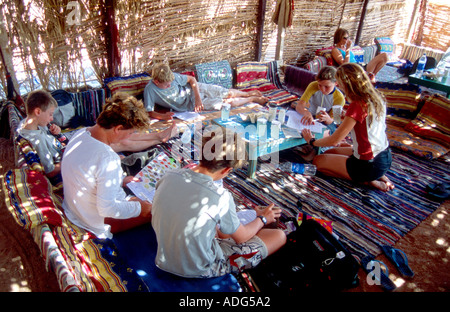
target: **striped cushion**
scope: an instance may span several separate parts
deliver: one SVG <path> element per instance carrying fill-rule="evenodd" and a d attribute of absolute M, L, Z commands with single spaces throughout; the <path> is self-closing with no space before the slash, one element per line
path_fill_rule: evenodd
<path fill-rule="evenodd" d="M 277 87 L 274 83 L 277 78 L 275 72 L 275 67 L 273 62 L 269 63 L 251 62 L 239 63 L 236 68 L 237 80 L 236 85 L 237 89 L 248 92 L 254 90 L 258 90 L 266 97 L 278 105 L 286 104 L 298 99 L 298 97 L 283 89 Z M 273 78 L 273 82 L 268 80 L 269 76 Z"/>
<path fill-rule="evenodd" d="M 135 270 L 127 266 L 124 262 L 112 240 L 108 239 L 99 239 L 94 237 L 89 233 L 73 224 L 68 221 L 65 227 L 58 227 L 53 230 L 54 237 L 59 249 L 70 266 L 73 275 L 78 277 L 77 282 L 80 291 L 87 292 L 128 292 L 148 291 L 147 286 L 137 274 Z"/>
<path fill-rule="evenodd" d="M 239 89 L 243 89 L 256 84 L 266 83 L 269 82 L 267 75 L 268 67 L 267 63 L 257 62 L 246 62 L 237 64 L 236 71 L 236 87 Z"/>
<path fill-rule="evenodd" d="M 434 141 L 424 139 L 415 135 L 404 130 L 403 126 L 398 127 L 392 124 L 387 126 L 386 133 L 391 147 L 394 147 L 406 152 L 416 155 L 416 156 L 431 160 L 442 156 L 448 153 L 450 149 Z"/>
<path fill-rule="evenodd" d="M 42 172 L 31 170 L 26 167 L 21 167 L 23 168 L 11 170 L 5 175 L 5 179 L 3 185 L 6 203 L 10 211 L 16 222 L 26 230 L 30 230 L 42 224 L 61 226 L 63 222 L 63 214 L 52 199 L 54 195 L 53 193 L 52 186 Z"/>
<path fill-rule="evenodd" d="M 327 65 L 327 59 L 323 56 L 317 56 L 315 59 L 309 62 L 305 65 L 305 69 L 306 69 L 312 72 L 317 73 L 321 70 L 320 69 L 326 65 Z"/>
<path fill-rule="evenodd" d="M 371 46 L 362 47 L 362 49 L 364 52 L 364 63 L 367 64 L 374 58 L 377 52 L 377 46 L 375 45 L 369 45 Z"/>
<path fill-rule="evenodd" d="M 123 77 L 113 77 L 104 79 L 104 83 L 110 91 L 112 96 L 117 92 L 124 92 L 128 94 L 136 97 L 142 95 L 146 85 L 147 85 L 151 78 L 149 74 L 145 73 L 140 73 L 142 74 L 137 74 L 129 76 Z"/>
<path fill-rule="evenodd" d="M 402 90 L 398 90 L 384 89 L 378 88 L 379 91 L 384 95 L 386 99 L 387 109 L 387 114 L 386 119 L 387 123 L 405 127 L 404 126 L 407 124 L 414 118 L 416 117 L 416 113 L 420 97 L 420 94 L 414 91 Z"/>
<path fill-rule="evenodd" d="M 423 138 L 433 140 L 449 148 L 450 146 L 450 100 L 438 94 L 435 94 L 427 99 L 424 105 L 421 109 L 416 118 L 406 125 L 405 129 Z"/>

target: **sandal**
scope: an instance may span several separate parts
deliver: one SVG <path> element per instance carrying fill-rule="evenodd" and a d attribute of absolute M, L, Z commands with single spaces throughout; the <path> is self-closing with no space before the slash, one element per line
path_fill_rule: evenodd
<path fill-rule="evenodd" d="M 368 275 L 370 273 L 377 267 L 375 266 L 380 265 L 380 271 L 379 269 L 380 274 L 373 274 L 372 278 L 375 282 L 374 284 L 382 287 L 386 291 L 391 291 L 397 288 L 393 281 L 389 277 L 389 273 L 388 268 L 382 261 L 376 260 L 371 256 L 365 256 L 361 261 L 361 265 Z M 384 266 L 385 272 L 383 269 Z"/>
<path fill-rule="evenodd" d="M 426 186 L 428 193 L 428 194 L 436 198 L 443 200 L 450 198 L 450 184 L 448 183 L 441 183 L 437 184 L 431 183 Z"/>
<path fill-rule="evenodd" d="M 410 278 L 414 276 L 414 272 L 411 269 L 408 264 L 408 260 L 406 254 L 402 251 L 398 249 L 394 248 L 390 246 L 381 246 L 382 251 L 384 252 L 386 256 L 396 267 L 401 274 L 401 275 L 405 277 Z"/>

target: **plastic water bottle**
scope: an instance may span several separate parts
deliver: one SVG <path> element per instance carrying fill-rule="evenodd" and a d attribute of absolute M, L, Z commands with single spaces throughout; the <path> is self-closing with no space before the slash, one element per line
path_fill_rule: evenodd
<path fill-rule="evenodd" d="M 427 62 L 427 58 L 425 52 L 421 58 L 420 58 L 418 63 L 416 72 L 418 77 L 422 77 L 425 67 L 425 66 Z"/>
<path fill-rule="evenodd" d="M 279 165 L 279 169 L 280 169 L 287 172 L 292 172 L 301 174 L 306 175 L 315 175 L 316 173 L 316 166 L 311 164 L 294 163 L 288 162 L 284 162 L 286 163 L 282 163 Z"/>

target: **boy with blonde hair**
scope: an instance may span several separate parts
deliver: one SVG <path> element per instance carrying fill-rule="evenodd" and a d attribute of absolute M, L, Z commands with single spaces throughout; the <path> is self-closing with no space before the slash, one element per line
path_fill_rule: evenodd
<path fill-rule="evenodd" d="M 162 113 L 158 113 L 154 111 L 156 104 L 171 110 L 178 111 L 194 111 L 198 112 L 204 110 L 219 110 L 224 101 L 230 103 L 232 107 L 240 106 L 252 102 L 262 104 L 267 102 L 268 98 L 262 96 L 261 92 L 257 91 L 246 92 L 234 89 L 229 89 L 216 85 L 200 83 L 192 76 L 173 73 L 168 64 L 158 63 L 152 68 L 152 78 L 145 88 L 144 93 L 144 99 L 146 107 L 150 117 L 161 119 L 169 119 L 173 117 L 173 112 Z"/>

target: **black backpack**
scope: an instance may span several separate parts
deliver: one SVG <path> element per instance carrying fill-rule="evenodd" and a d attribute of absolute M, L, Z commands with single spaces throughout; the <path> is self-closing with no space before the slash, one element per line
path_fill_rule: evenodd
<path fill-rule="evenodd" d="M 358 286 L 359 282 L 358 274 L 359 264 L 349 251 L 343 246 L 339 240 L 314 219 L 307 219 L 303 213 L 303 220 L 300 226 L 287 236 L 287 243 L 279 250 L 265 259 L 255 268 L 244 271 L 248 276 L 249 283 L 257 291 L 281 291 L 285 292 L 308 291 L 338 291 Z M 293 222 L 297 225 L 297 219 Z"/>

